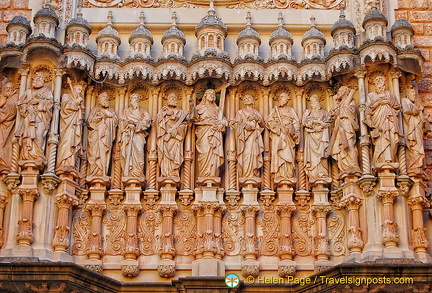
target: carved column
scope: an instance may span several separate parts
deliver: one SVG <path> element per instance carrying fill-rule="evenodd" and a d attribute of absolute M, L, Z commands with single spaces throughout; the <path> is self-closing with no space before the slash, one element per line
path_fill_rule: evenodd
<path fill-rule="evenodd" d="M 231 127 L 227 127 L 227 135 L 228 145 L 226 153 L 227 153 L 228 164 L 228 189 L 231 191 L 238 190 L 237 173 L 237 156 L 235 146 L 235 132 Z M 235 103 L 236 91 L 231 89 L 230 94 L 230 105 L 228 115 L 229 113 L 228 119 L 234 119 L 235 115 Z"/>
<path fill-rule="evenodd" d="M 430 256 L 427 251 L 428 245 L 428 241 L 426 237 L 427 230 L 424 226 L 423 213 L 423 208 L 430 208 L 431 204 L 430 203 L 425 196 L 425 185 L 421 179 L 417 178 L 413 178 L 414 182 L 413 186 L 411 190 L 409 199 L 408 200 L 408 204 L 412 211 L 412 221 L 411 240 L 411 244 L 415 252 L 421 261 L 425 263 L 431 263 L 432 261 Z"/>
<path fill-rule="evenodd" d="M 182 190 L 186 191 L 191 191 L 193 185 L 192 180 L 193 182 L 192 178 L 194 178 L 193 173 L 192 166 L 194 154 L 192 140 L 194 139 L 193 136 L 193 127 L 188 126 L 186 135 L 185 139 L 184 160 L 183 173 Z M 192 90 L 187 90 L 186 93 L 186 99 L 187 101 L 191 101 L 192 97 Z"/>
<path fill-rule="evenodd" d="M 348 235 L 347 246 L 351 255 L 361 253 L 364 246 L 362 235 L 362 231 L 360 227 L 360 223 L 359 210 L 362 204 L 363 200 L 355 193 L 349 193 L 341 199 L 340 205 L 347 208 L 349 216 L 349 220 L 347 225 L 348 227 Z"/>
<path fill-rule="evenodd" d="M 0 255 L 6 255 L 10 254 L 17 245 L 16 236 L 19 228 L 18 223 L 21 216 L 20 202 L 21 202 L 19 191 L 18 187 L 20 182 L 18 174 L 8 174 L 3 180 L 7 188 L 8 192 L 10 192 L 9 204 L 6 207 L 6 213 L 5 220 L 4 224 L 8 226 L 7 233 L 5 239 L 6 240 L 5 244 L 0 251 Z"/>
<path fill-rule="evenodd" d="M 312 211 L 315 215 L 316 219 L 316 234 L 314 239 L 315 241 L 315 255 L 316 259 L 315 266 L 318 272 L 325 270 L 332 266 L 332 264 L 329 260 L 330 253 L 329 240 L 327 230 L 327 215 L 331 210 L 330 204 L 327 199 L 329 190 L 322 184 L 320 183 L 314 186 L 312 191 L 314 198 L 314 202 L 312 206 Z"/>
<path fill-rule="evenodd" d="M 86 263 L 85 267 L 91 270 L 101 273 L 103 271 L 101 258 L 103 253 L 102 244 L 103 237 L 101 233 L 102 223 L 102 217 L 107 204 L 103 203 L 98 203 L 92 204 L 88 203 L 86 207 L 90 212 L 92 218 L 91 223 L 91 227 L 87 248 L 88 261 Z"/>
<path fill-rule="evenodd" d="M 175 255 L 174 239 L 173 232 L 173 218 L 176 211 L 176 206 L 171 204 L 163 204 L 159 206 L 162 213 L 162 235 L 160 252 L 161 260 L 158 266 L 158 272 L 161 277 L 168 278 L 174 277 L 176 273 L 175 262 L 173 259 Z"/>
<path fill-rule="evenodd" d="M 371 166 L 369 148 L 370 150 L 370 137 L 368 133 L 367 125 L 363 122 L 365 119 L 366 95 L 365 88 L 365 80 L 366 70 L 358 70 L 355 75 L 358 79 L 358 84 L 360 100 L 360 132 L 361 160 L 363 172 L 363 177 L 371 177 Z"/>
<path fill-rule="evenodd" d="M 20 247 L 25 249 L 19 249 L 28 252 L 31 250 L 30 246 L 33 241 L 33 211 L 34 201 L 38 199 L 39 195 L 38 190 L 33 188 L 23 189 L 19 188 L 19 193 L 21 196 L 23 201 L 22 214 L 21 220 L 18 223 L 19 226 L 18 233 L 16 238 Z"/>
<path fill-rule="evenodd" d="M 12 144 L 12 151 L 11 170 L 11 174 L 17 174 L 19 165 L 18 166 L 19 158 L 19 143 L 18 138 L 14 136 Z M 28 76 L 30 69 L 28 66 L 19 69 L 19 73 L 21 76 L 20 86 L 19 93 L 19 97 L 20 97 L 25 94 L 25 92 L 27 88 L 27 82 Z M 20 126 L 21 116 L 19 111 L 18 110 L 17 113 L 15 124 L 15 128 L 16 130 L 19 124 Z"/>
<path fill-rule="evenodd" d="M 5 244 L 4 225 L 4 219 L 5 209 L 8 202 L 8 199 L 6 195 L 2 194 L 1 196 L 0 194 L 0 248 L 3 247 L 4 242 Z"/>
<path fill-rule="evenodd" d="M 382 228 L 383 226 L 382 239 L 383 243 L 385 247 L 397 247 L 399 240 L 397 229 L 397 225 L 394 221 L 394 200 L 398 194 L 397 191 L 384 190 L 380 190 L 377 195 L 382 202 L 383 206 L 383 221 Z"/>
<path fill-rule="evenodd" d="M 263 166 L 263 174 L 262 189 L 265 190 L 270 190 L 272 189 L 271 182 L 271 175 L 270 156 L 271 158 L 270 149 L 270 142 L 269 131 L 266 127 L 264 130 L 264 143 Z M 263 100 L 264 102 L 263 117 L 265 121 L 268 119 L 269 107 L 270 98 L 269 97 L 270 91 L 268 90 L 263 90 Z"/>
<path fill-rule="evenodd" d="M 290 276 L 294 276 L 296 271 L 296 262 L 292 261 L 295 251 L 293 245 L 293 241 L 291 227 L 291 218 L 292 214 L 296 209 L 294 204 L 291 200 L 291 203 L 283 203 L 279 202 L 276 207 L 281 219 L 280 223 L 279 256 L 280 260 L 278 264 L 278 270 L 279 276 L 284 278 Z M 278 193 L 279 197 L 280 195 L 279 191 Z"/>
<path fill-rule="evenodd" d="M 122 264 L 122 272 L 123 276 L 128 277 L 135 277 L 139 275 L 139 267 L 137 259 L 139 255 L 138 238 L 137 231 L 138 215 L 142 208 L 141 204 L 133 204 L 125 203 L 123 208 L 126 212 L 127 220 L 126 224 L 125 247 L 123 248 L 123 252 L 125 260 Z"/>
<path fill-rule="evenodd" d="M 259 276 L 259 263 L 257 260 L 258 251 L 257 247 L 256 224 L 256 217 L 259 207 L 255 205 L 248 205 L 242 207 L 245 217 L 245 241 L 244 254 L 245 260 L 242 264 L 242 275 L 245 277 L 251 276 L 255 277 Z"/>
<path fill-rule="evenodd" d="M 148 191 L 155 191 L 157 186 L 157 162 L 156 129 L 155 127 L 152 127 L 148 140 L 148 162 L 147 171 L 148 169 L 147 178 L 148 185 L 147 187 Z M 159 88 L 155 88 L 151 90 L 152 98 L 150 101 L 151 105 L 151 116 L 156 115 L 158 106 L 157 103 L 159 95 L 160 90 Z"/>
<path fill-rule="evenodd" d="M 54 71 L 55 75 L 54 86 L 53 101 L 54 103 L 53 108 L 53 112 L 48 138 L 47 156 L 48 160 L 47 165 L 47 174 L 54 174 L 55 172 L 56 159 L 57 153 L 57 149 L 59 142 L 59 136 L 58 132 L 59 130 L 60 108 L 60 103 L 62 84 L 62 77 L 65 72 L 62 68 L 56 68 Z"/>
<path fill-rule="evenodd" d="M 67 194 L 60 194 L 55 197 L 55 202 L 58 208 L 57 223 L 54 230 L 54 236 L 52 240 L 52 246 L 56 252 L 61 252 L 66 253 L 66 251 L 69 247 L 70 243 L 70 238 L 69 234 L 70 230 L 69 224 L 70 218 L 69 211 L 71 206 L 78 204 L 78 200 L 73 196 L 73 197 Z"/>
<path fill-rule="evenodd" d="M 215 207 L 214 216 L 214 240 L 216 249 L 215 254 L 215 258 L 219 260 L 221 260 L 225 254 L 225 253 L 222 240 L 222 217 L 225 211 L 225 207 L 220 205 L 219 205 Z"/>

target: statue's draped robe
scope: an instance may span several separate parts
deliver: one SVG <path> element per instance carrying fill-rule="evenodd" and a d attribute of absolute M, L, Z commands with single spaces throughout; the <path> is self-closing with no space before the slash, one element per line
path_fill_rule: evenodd
<path fill-rule="evenodd" d="M 155 117 L 154 121 L 154 125 L 157 129 L 157 143 L 158 159 L 161 171 L 161 177 L 179 177 L 179 170 L 184 158 L 183 144 L 185 135 L 187 130 L 187 125 L 183 121 L 187 115 L 185 111 L 179 108 L 171 108 L 164 106 Z M 177 127 L 177 121 L 182 120 L 180 124 Z"/>
<path fill-rule="evenodd" d="M 238 163 L 239 167 L 239 177 L 247 179 L 261 176 L 259 171 L 263 164 L 263 159 L 262 154 L 264 150 L 264 145 L 261 133 L 263 130 L 264 124 L 262 116 L 255 108 L 244 108 L 238 111 L 233 124 L 235 131 Z"/>
<path fill-rule="evenodd" d="M 116 128 L 118 120 L 117 115 L 112 107 L 104 108 L 98 105 L 93 108 L 90 113 L 87 124 L 89 129 L 88 134 L 88 176 L 107 176 L 110 163 L 110 156 L 114 139 L 115 141 Z"/>
<path fill-rule="evenodd" d="M 120 148 L 120 159 L 122 168 L 123 176 L 128 177 L 144 177 L 144 148 L 146 141 L 145 139 L 148 134 L 146 130 L 150 127 L 151 121 L 149 113 L 144 108 L 131 109 L 133 108 L 128 108 L 123 111 L 119 121 L 118 141 Z"/>
<path fill-rule="evenodd" d="M 300 122 L 298 117 L 293 108 L 285 106 L 287 107 L 276 107 L 271 110 L 267 123 L 267 126 L 270 131 L 271 145 L 271 172 L 275 174 L 275 178 L 288 179 L 294 177 L 295 157 L 295 148 L 299 141 Z"/>
<path fill-rule="evenodd" d="M 219 121 L 219 108 L 214 104 L 201 104 L 195 107 L 192 119 L 195 121 L 196 125 L 195 136 L 196 134 L 196 143 L 198 167 L 198 177 L 215 177 L 219 175 L 219 167 L 224 163 L 223 142 L 223 138 L 222 131 L 217 129 L 222 121 Z"/>

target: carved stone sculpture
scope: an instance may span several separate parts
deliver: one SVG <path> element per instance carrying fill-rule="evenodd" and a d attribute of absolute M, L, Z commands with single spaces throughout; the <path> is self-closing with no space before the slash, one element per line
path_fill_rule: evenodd
<path fill-rule="evenodd" d="M 245 95 L 243 100 L 245 107 L 238 111 L 233 121 L 231 121 L 231 126 L 235 132 L 237 156 L 238 164 L 239 168 L 238 172 L 241 184 L 245 183 L 248 180 L 253 180 L 257 183 L 259 182 L 260 170 L 263 164 L 263 159 L 262 154 L 264 150 L 264 146 L 263 139 L 261 134 L 265 126 L 263 118 L 260 112 L 254 108 L 254 99 L 252 95 Z"/>
<path fill-rule="evenodd" d="M 161 109 L 154 118 L 154 124 L 156 128 L 157 142 L 158 160 L 160 167 L 160 176 L 174 180 L 175 182 L 179 182 L 179 170 L 184 159 L 183 144 L 187 129 L 188 112 L 177 107 L 178 99 L 177 94 L 171 93 L 167 98 L 167 104 L 161 108 Z"/>
<path fill-rule="evenodd" d="M 415 104 L 416 96 L 416 88 L 410 88 L 407 92 L 407 96 L 402 99 L 403 123 L 404 121 L 405 136 L 407 147 L 407 165 L 408 173 L 414 175 L 419 175 L 423 173 L 425 153 L 423 139 L 423 126 L 422 107 Z"/>
<path fill-rule="evenodd" d="M 359 129 L 359 126 L 356 106 L 353 98 L 354 90 L 350 90 L 347 86 L 342 86 L 334 97 L 335 103 L 331 109 L 330 114 L 334 123 L 334 128 L 330 144 L 329 153 L 336 161 L 342 177 L 349 174 L 356 175 L 360 175 L 360 170 L 358 158 L 358 151 L 356 145 L 356 133 Z"/>
<path fill-rule="evenodd" d="M 300 122 L 298 117 L 293 108 L 287 105 L 290 98 L 287 93 L 281 93 L 279 99 L 279 106 L 274 107 L 271 111 L 267 123 L 267 127 L 270 131 L 271 145 L 271 171 L 274 176 L 276 184 L 278 184 L 286 180 L 293 181 L 295 168 L 295 146 L 299 143 L 300 135 Z"/>
<path fill-rule="evenodd" d="M 120 159 L 122 171 L 122 176 L 127 177 L 144 177 L 144 148 L 146 141 L 145 139 L 148 134 L 147 130 L 151 124 L 151 118 L 149 113 L 144 108 L 140 107 L 140 95 L 134 93 L 130 96 L 129 103 L 129 107 L 123 111 L 119 121 L 118 141 L 120 152 Z"/>
<path fill-rule="evenodd" d="M 0 97 L 0 163 L 0 171 L 9 172 L 11 164 L 12 158 L 12 143 L 13 133 L 17 111 L 18 96 L 16 86 L 11 82 L 6 82 L 2 88 L 2 93 Z"/>
<path fill-rule="evenodd" d="M 88 119 L 87 126 L 89 130 L 88 133 L 88 146 L 87 150 L 88 158 L 88 176 L 107 176 L 110 162 L 110 156 L 115 136 L 118 119 L 116 114 L 113 108 L 109 106 L 109 97 L 107 92 L 102 92 L 98 97 L 98 105 L 92 108 Z"/>
<path fill-rule="evenodd" d="M 330 182 L 329 173 L 329 167 L 326 152 L 329 145 L 330 133 L 329 129 L 331 120 L 329 113 L 321 107 L 319 96 L 315 94 L 310 97 L 311 108 L 306 110 L 303 115 L 302 122 L 305 129 L 304 156 L 305 171 L 308 177 L 310 183 L 314 183 L 318 180 L 321 179 L 326 182 Z"/>
<path fill-rule="evenodd" d="M 396 159 L 398 144 L 401 138 L 398 120 L 398 115 L 400 106 L 394 94 L 387 90 L 386 89 L 386 82 L 384 76 L 379 76 L 374 79 L 375 91 L 368 94 L 365 115 L 365 123 L 372 129 L 370 134 L 373 141 L 374 149 L 372 161 L 373 168 L 380 168 L 385 164 L 397 162 Z"/>
<path fill-rule="evenodd" d="M 71 85 L 69 78 L 68 82 L 71 88 L 71 93 L 62 95 L 62 99 L 60 117 L 60 141 L 58 150 L 57 165 L 57 171 L 74 171 L 76 168 L 76 164 L 77 156 L 81 148 L 82 131 L 82 127 L 84 107 L 83 100 L 84 102 L 84 89 L 82 84 Z"/>
<path fill-rule="evenodd" d="M 215 103 L 216 95 L 214 89 L 209 89 L 205 91 L 202 102 L 197 106 L 195 107 L 191 118 L 196 127 L 196 140 L 198 175 L 198 182 L 202 183 L 207 180 L 214 180 L 218 182 L 221 181 L 216 179 L 219 175 L 219 167 L 224 163 L 223 142 L 223 133 L 226 129 L 227 123 L 219 108 Z"/>
<path fill-rule="evenodd" d="M 23 161 L 31 161 L 40 167 L 47 161 L 44 153 L 46 138 L 49 128 L 52 115 L 53 97 L 51 90 L 44 86 L 45 84 L 45 74 L 38 70 L 34 75 L 31 88 L 26 91 L 24 95 L 19 98 L 18 107 L 22 118 L 16 134 L 19 138 L 21 147 L 20 158 Z"/>

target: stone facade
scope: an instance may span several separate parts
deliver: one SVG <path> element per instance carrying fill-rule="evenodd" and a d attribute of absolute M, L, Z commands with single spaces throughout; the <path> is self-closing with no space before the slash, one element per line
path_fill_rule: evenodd
<path fill-rule="evenodd" d="M 222 1 L 135 1 L 63 0 L 36 4 L 23 1 L 1 1 L 1 14 L 5 27 L 0 56 L 2 84 L 0 138 L 0 282 L 5 290 L 37 292 L 125 292 L 153 282 L 148 292 L 200 292 L 211 289 L 220 292 L 276 290 L 319 292 L 357 290 L 361 285 L 331 287 L 330 278 L 389 277 L 391 282 L 361 290 L 403 290 L 393 281 L 402 275 L 413 289 L 427 291 L 426 285 L 430 280 L 430 166 L 430 80 L 427 5 L 390 1 Z M 241 275 L 242 285 L 237 289 L 229 289 L 222 280 L 229 272 Z M 9 280 L 8 263 L 13 263 L 15 277 L 25 268 L 32 278 Z M 282 285 L 271 287 L 259 278 L 283 279 Z M 67 282 L 50 275 L 58 270 Z M 287 284 L 302 282 L 315 274 L 310 284 Z"/>

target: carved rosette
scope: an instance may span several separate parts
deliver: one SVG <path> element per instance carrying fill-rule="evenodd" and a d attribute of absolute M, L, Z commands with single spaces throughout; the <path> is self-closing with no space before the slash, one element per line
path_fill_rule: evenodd
<path fill-rule="evenodd" d="M 139 275 L 140 270 L 138 265 L 121 265 L 122 275 L 129 278 L 133 278 Z"/>
<path fill-rule="evenodd" d="M 175 276 L 176 272 L 176 270 L 175 265 L 169 264 L 159 264 L 158 267 L 158 273 L 160 277 L 165 278 L 171 278 Z"/>

